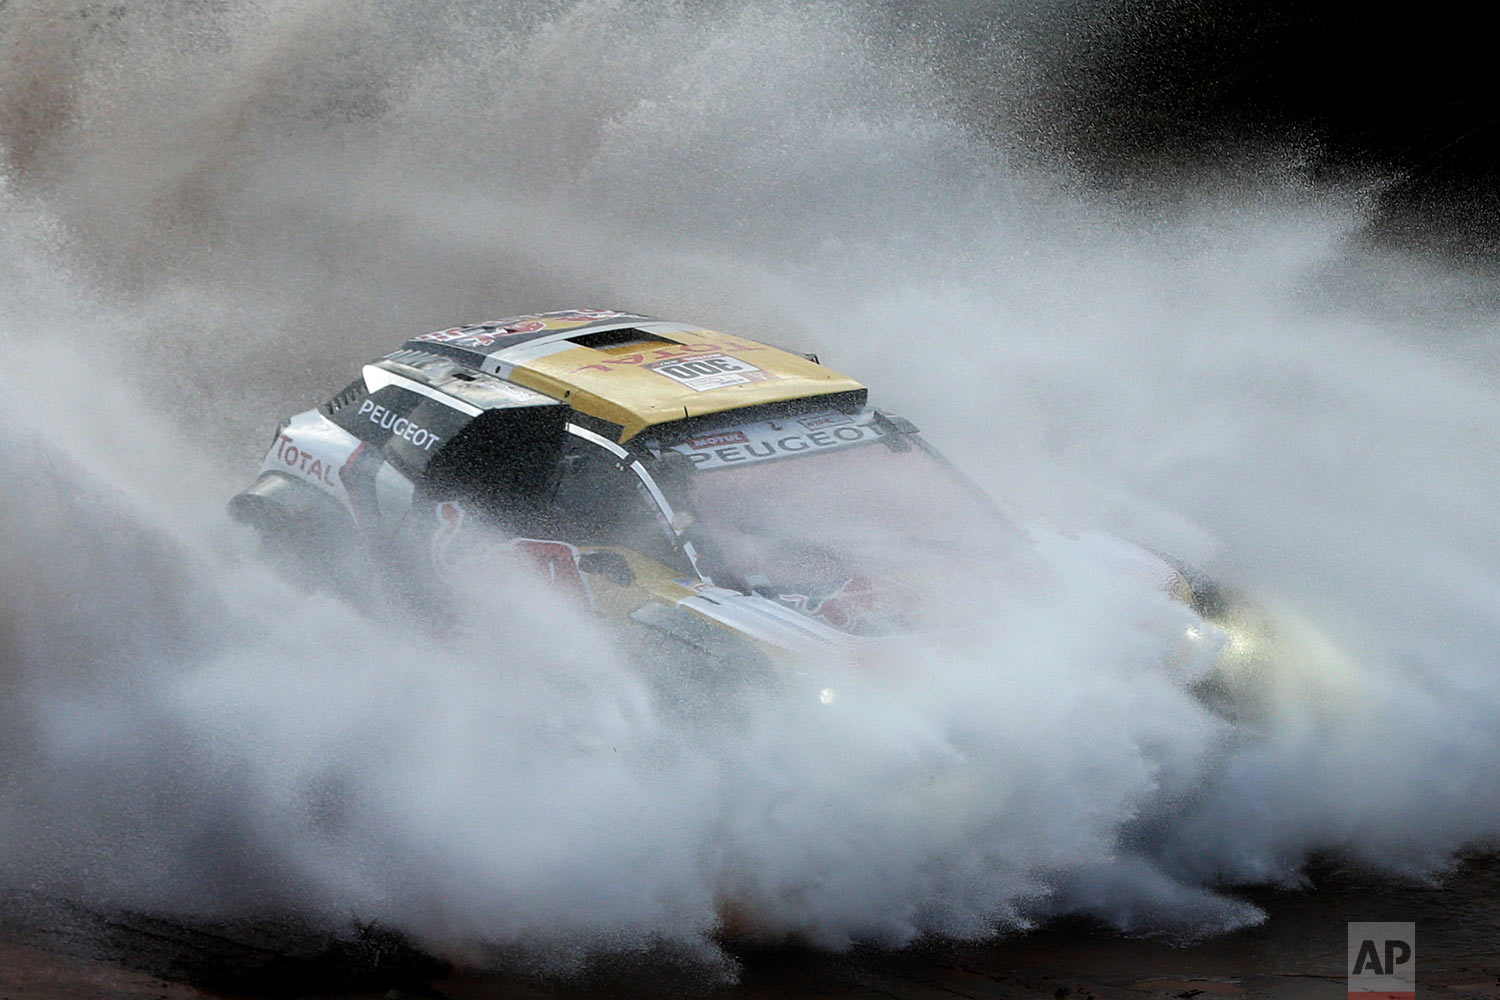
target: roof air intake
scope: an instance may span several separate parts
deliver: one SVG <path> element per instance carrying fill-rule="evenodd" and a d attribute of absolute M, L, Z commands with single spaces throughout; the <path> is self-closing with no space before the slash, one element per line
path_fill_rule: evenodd
<path fill-rule="evenodd" d="M 578 336 L 567 338 L 570 343 L 595 349 L 604 349 L 629 345 L 648 343 L 656 343 L 671 344 L 675 342 L 654 334 L 634 328 L 623 328 L 590 333 L 583 333 Z"/>

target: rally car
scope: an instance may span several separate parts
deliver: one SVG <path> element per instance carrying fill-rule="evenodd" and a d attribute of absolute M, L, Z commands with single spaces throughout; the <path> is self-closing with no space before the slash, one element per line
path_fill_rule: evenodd
<path fill-rule="evenodd" d="M 329 401 L 282 423 L 252 484 L 230 502 L 232 515 L 252 525 L 279 556 L 313 581 L 361 600 L 390 600 L 436 612 L 483 567 L 526 565 L 575 602 L 637 634 L 740 669 L 772 672 L 900 635 L 953 636 L 1005 604 L 1005 596 L 1044 587 L 1050 549 L 1068 545 L 1111 573 L 1175 599 L 1183 610 L 1183 633 L 1213 657 L 1212 594 L 1162 558 L 1100 532 L 1065 537 L 1011 517 L 941 458 L 907 420 L 870 405 L 866 387 L 805 355 L 693 325 L 607 310 L 569 310 L 514 317 L 423 334 L 373 362 Z"/>

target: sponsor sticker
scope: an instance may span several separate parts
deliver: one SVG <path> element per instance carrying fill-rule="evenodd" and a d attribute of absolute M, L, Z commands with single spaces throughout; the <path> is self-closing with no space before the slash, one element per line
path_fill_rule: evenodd
<path fill-rule="evenodd" d="M 412 339 L 419 342 L 428 342 L 445 343 L 460 339 L 466 334 L 466 328 L 450 328 L 445 330 L 432 332 L 420 335 Z"/>
<path fill-rule="evenodd" d="M 778 596 L 782 603 L 802 613 L 815 618 L 843 631 L 852 631 L 863 619 L 883 614 L 888 617 L 894 612 L 892 595 L 883 593 L 869 580 L 862 578 L 845 579 L 834 591 L 821 596 L 787 593 Z"/>
<path fill-rule="evenodd" d="M 745 361 L 722 354 L 708 354 L 689 358 L 671 359 L 645 364 L 647 369 L 671 379 L 696 391 L 706 391 L 733 385 L 774 378 L 771 374 Z"/>
<path fill-rule="evenodd" d="M 305 447 L 299 447 L 295 439 L 283 433 L 279 435 L 274 447 L 276 460 L 283 464 L 288 471 L 295 471 L 321 485 L 336 489 L 337 485 L 333 479 L 334 471 L 333 463 Z"/>
<path fill-rule="evenodd" d="M 1348 927 L 1348 1000 L 1415 1000 L 1416 939 L 1415 922 L 1349 922 Z"/>
<path fill-rule="evenodd" d="M 476 331 L 470 331 L 468 335 L 456 341 L 458 346 L 479 347 L 491 347 L 498 341 L 521 335 L 539 333 L 547 328 L 543 320 L 529 320 L 504 326 L 482 328 Z"/>
<path fill-rule="evenodd" d="M 743 431 L 735 430 L 693 436 L 689 439 L 688 446 L 694 450 L 701 450 L 724 446 L 747 443 L 749 442 L 749 438 Z"/>
<path fill-rule="evenodd" d="M 464 347 L 489 347 L 507 338 L 540 332 L 546 329 L 546 323 L 539 318 L 520 317 L 508 322 L 450 329 L 424 334 L 412 339 L 417 342 L 451 343 Z"/>
<path fill-rule="evenodd" d="M 440 436 L 405 417 L 398 416 L 386 407 L 374 403 L 372 399 L 366 398 L 359 407 L 358 414 L 366 417 L 372 423 L 390 432 L 393 436 L 407 440 L 415 447 L 429 451 L 442 440 Z"/>
<path fill-rule="evenodd" d="M 273 440 L 262 462 L 260 472 L 275 472 L 291 475 L 341 498 L 343 493 L 339 477 L 340 466 L 360 444 L 359 440 L 345 429 L 338 426 L 317 410 L 292 415 Z"/>
<path fill-rule="evenodd" d="M 482 581 L 486 571 L 506 572 L 513 569 L 517 558 L 534 568 L 545 583 L 586 608 L 594 607 L 591 589 L 580 568 L 581 551 L 570 543 L 559 540 L 522 537 L 503 538 L 492 529 L 467 527 L 477 522 L 458 502 L 442 501 L 435 508 L 437 525 L 431 540 L 431 557 L 438 574 L 455 586 L 455 597 L 462 598 L 476 579 Z"/>
<path fill-rule="evenodd" d="M 835 411 L 827 413 L 814 415 L 798 419 L 797 423 L 810 430 L 814 430 L 825 427 L 846 424 L 853 422 L 853 416 Z"/>
<path fill-rule="evenodd" d="M 693 436 L 685 442 L 672 446 L 672 450 L 687 455 L 699 470 L 715 469 L 743 463 L 792 457 L 806 452 L 840 448 L 878 440 L 883 433 L 871 414 L 865 412 L 857 417 L 832 411 L 796 420 L 763 421 Z M 847 423 L 810 428 L 807 424 L 829 416 L 846 417 Z"/>
<path fill-rule="evenodd" d="M 547 318 L 562 321 L 593 322 L 627 315 L 614 310 L 578 309 L 574 310 L 564 310 L 540 314 Z"/>

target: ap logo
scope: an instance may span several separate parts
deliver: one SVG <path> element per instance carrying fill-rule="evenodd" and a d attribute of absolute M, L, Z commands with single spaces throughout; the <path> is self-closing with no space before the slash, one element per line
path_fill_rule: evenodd
<path fill-rule="evenodd" d="M 1414 1000 L 1416 955 L 1415 924 L 1394 922 L 1350 922 L 1348 926 L 1348 1000 Z"/>

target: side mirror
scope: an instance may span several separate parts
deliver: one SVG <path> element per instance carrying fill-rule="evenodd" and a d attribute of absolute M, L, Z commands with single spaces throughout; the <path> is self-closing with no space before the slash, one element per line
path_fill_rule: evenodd
<path fill-rule="evenodd" d="M 917 427 L 911 421 L 876 409 L 874 423 L 881 429 L 883 443 L 893 451 L 904 452 L 912 446 L 907 436 L 918 433 Z"/>
<path fill-rule="evenodd" d="M 579 570 L 586 573 L 601 575 L 618 586 L 627 587 L 633 584 L 636 578 L 634 572 L 625 558 L 617 552 L 605 550 L 597 550 L 579 554 L 577 562 Z"/>

